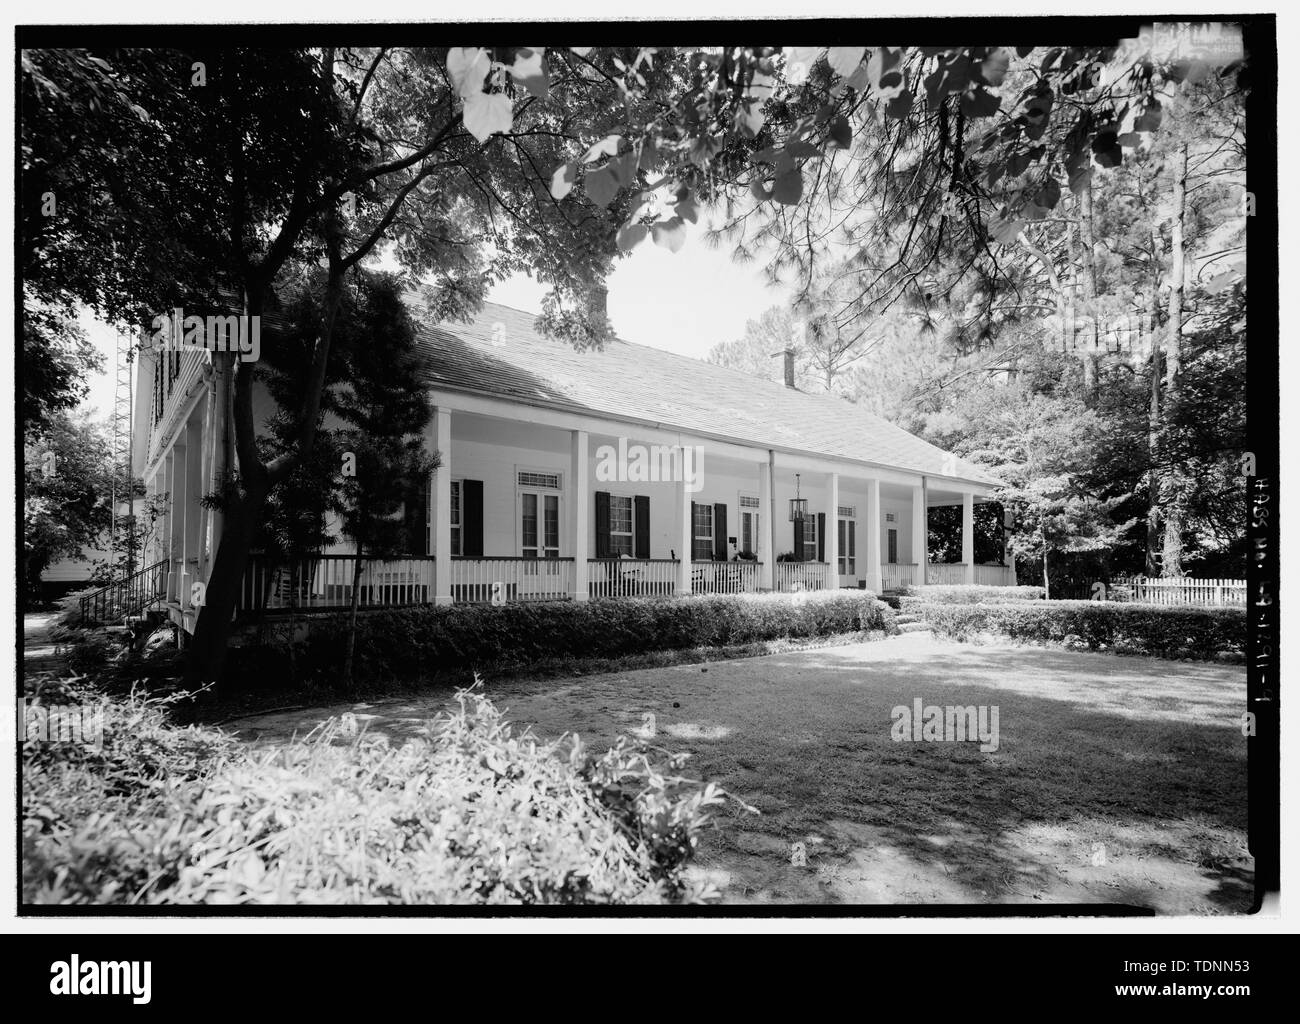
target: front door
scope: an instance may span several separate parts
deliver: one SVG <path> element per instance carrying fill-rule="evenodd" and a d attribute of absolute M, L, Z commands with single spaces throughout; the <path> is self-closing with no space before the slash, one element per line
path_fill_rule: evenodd
<path fill-rule="evenodd" d="M 520 554 L 525 559 L 557 559 L 560 554 L 560 531 L 559 498 L 558 493 L 536 490 L 520 490 Z M 540 580 L 534 580 L 539 586 L 529 587 L 529 578 L 544 574 L 552 576 L 560 574 L 560 566 L 553 562 L 542 566 L 526 567 L 519 586 L 522 592 L 548 593 L 553 587 Z"/>
<path fill-rule="evenodd" d="M 851 519 L 838 519 L 838 563 L 839 586 L 844 587 L 853 587 L 857 585 L 856 546 L 856 521 Z"/>

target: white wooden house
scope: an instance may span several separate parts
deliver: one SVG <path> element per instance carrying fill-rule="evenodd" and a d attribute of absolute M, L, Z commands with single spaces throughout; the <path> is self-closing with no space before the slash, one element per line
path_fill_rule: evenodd
<path fill-rule="evenodd" d="M 532 314 L 488 303 L 472 323 L 431 326 L 421 333 L 424 372 L 434 412 L 425 441 L 443 460 L 406 514 L 416 524 L 408 557 L 366 565 L 360 598 L 367 604 L 554 599 L 860 587 L 878 592 L 920 582 L 1013 585 L 1011 567 L 974 564 L 973 508 L 998 486 L 987 474 L 841 398 L 815 394 L 649 347 L 616 341 L 600 351 L 582 352 L 536 333 Z M 142 352 L 138 370 L 135 447 L 138 470 L 151 493 L 168 496 L 170 514 L 153 557 L 167 569 L 167 600 L 175 620 L 193 629 L 192 582 L 205 580 L 221 534 L 221 514 L 201 504 L 234 456 L 227 380 L 205 351 Z M 243 608 L 283 607 L 297 578 L 299 605 L 337 606 L 350 600 L 353 564 L 346 544 L 309 560 L 295 575 L 255 554 L 245 580 Z M 963 507 L 963 560 L 959 564 L 925 565 L 926 509 L 941 505 Z M 259 423 L 271 410 L 269 395 L 258 389 Z"/>

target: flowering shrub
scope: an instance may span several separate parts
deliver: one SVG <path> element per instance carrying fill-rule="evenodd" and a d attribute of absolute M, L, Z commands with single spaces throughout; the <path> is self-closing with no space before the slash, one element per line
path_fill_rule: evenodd
<path fill-rule="evenodd" d="M 255 753 L 215 730 L 171 726 L 158 700 L 107 700 L 103 747 L 98 753 L 68 744 L 25 743 L 23 781 L 24 902 L 43 904 L 249 904 L 670 903 L 708 900 L 717 893 L 688 883 L 682 874 L 711 811 L 728 799 L 720 789 L 678 776 L 684 758 L 621 739 L 611 750 L 596 756 L 576 740 L 551 745 L 513 731 L 487 699 L 473 689 L 458 692 L 456 708 L 430 722 L 423 737 L 398 745 L 356 729 L 354 719 L 332 719 L 307 739 Z"/>

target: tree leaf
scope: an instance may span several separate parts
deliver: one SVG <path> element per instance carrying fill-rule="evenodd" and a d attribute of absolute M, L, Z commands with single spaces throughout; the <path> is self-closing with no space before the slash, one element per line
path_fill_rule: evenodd
<path fill-rule="evenodd" d="M 785 58 L 785 79 L 791 85 L 800 85 L 806 82 L 812 70 L 825 47 L 785 47 L 782 52 Z"/>
<path fill-rule="evenodd" d="M 848 149 L 852 141 L 852 133 L 850 124 L 846 116 L 840 115 L 833 119 L 829 128 L 829 135 L 832 142 L 840 149 Z"/>
<path fill-rule="evenodd" d="M 902 50 L 897 47 L 878 47 L 873 52 L 867 63 L 869 84 L 875 89 L 882 99 L 890 99 L 897 95 L 905 85 L 902 63 Z"/>
<path fill-rule="evenodd" d="M 961 98 L 961 109 L 964 115 L 969 118 L 975 118 L 991 116 L 1000 108 L 1000 98 L 982 87 L 976 86 L 963 92 Z"/>
<path fill-rule="evenodd" d="M 624 224 L 618 231 L 616 237 L 616 244 L 621 251 L 630 252 L 648 236 L 649 230 L 646 225 L 640 223 Z"/>
<path fill-rule="evenodd" d="M 680 217 L 673 217 L 666 221 L 662 221 L 653 225 L 651 231 L 655 244 L 666 248 L 673 253 L 678 252 L 684 244 L 686 237 L 686 226 Z"/>
<path fill-rule="evenodd" d="M 499 132 L 509 132 L 512 125 L 512 104 L 508 96 L 503 93 L 487 93 L 479 92 L 464 99 L 463 121 L 467 130 L 482 144 L 493 134 Z"/>
<path fill-rule="evenodd" d="M 582 159 L 584 163 L 592 163 L 604 156 L 613 156 L 617 154 L 622 137 L 618 135 L 608 135 L 593 145 L 587 150 Z"/>
<path fill-rule="evenodd" d="M 555 170 L 552 176 L 550 188 L 552 197 L 558 201 L 563 199 L 570 191 L 577 178 L 577 170 L 578 166 L 576 162 L 571 161 L 563 164 Z"/>
<path fill-rule="evenodd" d="M 985 81 L 990 85 L 997 86 L 1001 85 L 1009 69 L 1010 53 L 1007 49 L 999 47 L 991 51 L 980 64 L 980 71 Z"/>
<path fill-rule="evenodd" d="M 900 119 L 906 116 L 911 110 L 913 103 L 913 96 L 911 92 L 905 89 L 887 103 L 886 112 L 889 116 Z"/>
<path fill-rule="evenodd" d="M 736 115 L 737 125 L 750 137 L 756 136 L 763 126 L 765 118 L 763 107 L 773 90 L 773 78 L 756 70 L 749 85 L 746 90 Z"/>
<path fill-rule="evenodd" d="M 827 53 L 828 64 L 842 77 L 849 77 L 861 61 L 865 53 L 866 47 L 830 47 Z"/>
<path fill-rule="evenodd" d="M 772 192 L 772 196 L 776 201 L 785 205 L 796 205 L 802 196 L 802 175 L 797 167 L 787 171 L 776 178 Z"/>
<path fill-rule="evenodd" d="M 543 48 L 520 48 L 516 53 L 513 64 L 509 68 L 510 74 L 517 80 L 534 96 L 544 99 L 548 96 L 548 80 L 544 69 L 543 58 L 544 52 Z"/>
<path fill-rule="evenodd" d="M 1161 125 L 1163 114 L 1162 107 L 1159 101 L 1153 98 L 1144 109 L 1142 114 L 1136 119 L 1133 126 L 1135 131 L 1148 132 L 1157 130 Z"/>
<path fill-rule="evenodd" d="M 599 206 L 605 208 L 610 203 L 618 190 L 618 184 L 612 169 L 608 166 L 588 170 L 584 178 L 584 187 L 589 198 Z"/>
<path fill-rule="evenodd" d="M 998 214 L 989 224 L 989 231 L 992 238 L 1003 244 L 1012 244 L 1018 236 L 1024 223 L 1016 219 Z"/>
<path fill-rule="evenodd" d="M 452 47 L 448 52 L 447 69 L 459 96 L 464 100 L 482 91 L 483 83 L 492 64 L 486 51 L 480 48 Z"/>

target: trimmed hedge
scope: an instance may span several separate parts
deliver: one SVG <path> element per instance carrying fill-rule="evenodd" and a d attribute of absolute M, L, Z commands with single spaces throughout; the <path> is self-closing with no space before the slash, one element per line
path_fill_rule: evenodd
<path fill-rule="evenodd" d="M 893 610 L 868 593 L 845 591 L 797 594 L 712 595 L 678 599 L 649 598 L 523 603 L 495 607 L 484 605 L 419 606 L 370 613 L 358 618 L 355 673 L 357 679 L 419 679 L 435 674 L 482 670 L 569 659 L 615 659 L 653 651 L 729 647 L 787 638 L 813 638 L 870 630 L 892 630 Z M 314 621 L 299 661 L 317 669 L 340 664 L 346 635 L 346 616 Z"/>
<path fill-rule="evenodd" d="M 960 604 L 968 603 L 995 604 L 1040 600 L 1044 599 L 1044 588 L 1035 586 L 1015 586 L 1011 587 L 968 585 L 935 585 L 917 586 L 907 587 L 905 598 L 901 599 L 900 603 L 911 603 L 918 600 L 925 603 Z"/>
<path fill-rule="evenodd" d="M 331 719 L 308 738 L 256 752 L 215 729 L 176 727 L 156 699 L 107 700 L 87 694 L 104 711 L 102 747 L 27 739 L 23 745 L 23 903 L 79 905 L 642 904 L 703 902 L 717 897 L 714 887 L 688 879 L 684 870 L 712 813 L 730 801 L 752 810 L 715 786 L 678 777 L 685 755 L 668 755 L 623 737 L 601 754 L 573 742 L 545 744 L 512 729 L 477 689 L 458 693 L 458 706 L 430 722 L 422 737 L 398 745 L 359 729 L 353 716 Z"/>
<path fill-rule="evenodd" d="M 980 633 L 996 633 L 1021 642 L 1042 642 L 1161 657 L 1213 660 L 1223 654 L 1244 655 L 1246 636 L 1245 609 L 1177 607 L 1077 600 L 996 604 L 923 604 L 915 611 L 937 634 L 963 640 Z"/>

